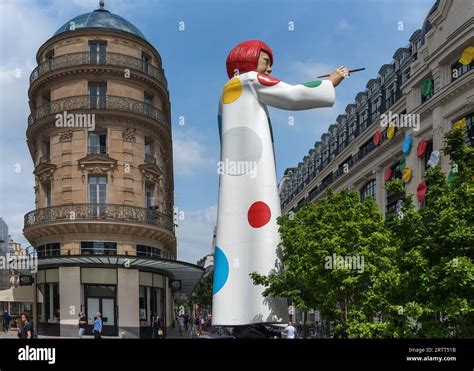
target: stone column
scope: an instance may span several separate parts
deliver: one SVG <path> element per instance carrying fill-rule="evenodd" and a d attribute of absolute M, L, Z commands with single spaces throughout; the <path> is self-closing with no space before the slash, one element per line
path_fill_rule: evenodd
<path fill-rule="evenodd" d="M 78 323 L 79 314 L 81 306 L 81 290 L 80 267 L 59 267 L 59 284 L 60 306 L 60 337 L 78 337 L 78 328 L 75 328 Z"/>
<path fill-rule="evenodd" d="M 140 338 L 139 308 L 139 271 L 135 269 L 122 268 L 118 268 L 117 296 L 118 316 L 118 333 L 120 337 L 127 338 Z"/>

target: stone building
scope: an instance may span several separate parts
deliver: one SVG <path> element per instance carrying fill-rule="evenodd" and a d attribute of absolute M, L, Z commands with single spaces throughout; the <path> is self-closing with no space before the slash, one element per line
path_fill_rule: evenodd
<path fill-rule="evenodd" d="M 149 336 L 152 315 L 158 315 L 169 329 L 173 318 L 173 290 L 189 295 L 203 273 L 203 269 L 191 264 L 176 261 L 177 247 L 173 217 L 173 172 L 172 139 L 169 93 L 160 54 L 138 29 L 127 20 L 106 10 L 102 1 L 98 9 L 71 19 L 40 47 L 36 55 L 38 65 L 31 74 L 28 94 L 31 113 L 28 120 L 27 142 L 35 168 L 35 209 L 25 215 L 24 235 L 36 250 L 39 260 L 34 316 L 40 333 L 75 337 L 79 310 L 87 312 L 90 332 L 96 311 L 102 313 L 105 335 L 128 337 Z"/>

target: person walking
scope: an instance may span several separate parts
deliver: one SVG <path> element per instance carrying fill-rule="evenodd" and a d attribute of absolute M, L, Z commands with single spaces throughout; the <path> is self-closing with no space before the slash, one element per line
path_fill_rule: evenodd
<path fill-rule="evenodd" d="M 3 330 L 4 332 L 8 332 L 10 325 L 11 317 L 7 310 L 5 310 L 3 314 Z"/>
<path fill-rule="evenodd" d="M 93 331 L 94 335 L 94 339 L 100 339 L 101 337 L 102 330 L 103 324 L 100 311 L 99 313 L 98 311 L 96 314 L 96 317 L 94 321 L 94 326 Z"/>
<path fill-rule="evenodd" d="M 78 334 L 80 338 L 83 338 L 84 334 L 85 335 L 87 323 L 87 317 L 84 311 L 81 311 L 79 314 L 79 319 L 78 324 L 79 330 Z"/>
<path fill-rule="evenodd" d="M 184 322 L 185 330 L 188 331 L 188 328 L 189 318 L 188 314 L 185 314 L 184 317 Z"/>
<path fill-rule="evenodd" d="M 290 321 L 284 331 L 286 335 L 286 339 L 295 339 L 296 331 L 296 330 L 293 326 L 292 322 Z"/>
<path fill-rule="evenodd" d="M 18 337 L 21 339 L 30 339 L 37 338 L 36 331 L 35 331 L 32 323 L 31 322 L 29 313 L 25 312 L 21 314 L 21 325 L 19 329 L 18 330 Z"/>
<path fill-rule="evenodd" d="M 159 316 L 158 315 L 156 320 L 157 324 L 157 335 L 158 339 L 162 339 L 164 338 L 164 334 L 163 325 L 161 320 Z"/>
<path fill-rule="evenodd" d="M 184 317 L 185 316 L 181 315 L 179 317 L 179 333 L 181 337 L 182 335 L 182 334 L 184 327 Z"/>

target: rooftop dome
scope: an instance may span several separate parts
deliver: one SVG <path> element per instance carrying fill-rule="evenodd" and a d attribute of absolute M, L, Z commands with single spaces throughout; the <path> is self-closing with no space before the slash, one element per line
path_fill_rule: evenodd
<path fill-rule="evenodd" d="M 99 9 L 94 10 L 94 11 L 77 16 L 67 22 L 56 31 L 54 35 L 55 36 L 62 33 L 72 31 L 73 29 L 92 28 L 100 28 L 112 30 L 116 30 L 133 34 L 138 37 L 146 40 L 146 38 L 138 28 L 125 19 L 104 9 L 104 4 L 101 0 Z"/>

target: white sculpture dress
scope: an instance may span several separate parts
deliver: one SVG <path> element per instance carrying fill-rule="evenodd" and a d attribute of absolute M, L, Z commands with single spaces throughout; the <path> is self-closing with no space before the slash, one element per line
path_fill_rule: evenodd
<path fill-rule="evenodd" d="M 252 71 L 234 77 L 225 84 L 219 105 L 219 129 L 221 140 L 221 152 L 216 242 L 214 260 L 214 277 L 212 321 L 213 325 L 234 326 L 266 322 L 279 322 L 287 320 L 288 312 L 286 299 L 277 298 L 264 298 L 262 294 L 263 287 L 254 285 L 249 273 L 255 272 L 266 275 L 278 269 L 279 265 L 277 251 L 280 241 L 276 219 L 281 215 L 280 200 L 278 195 L 271 123 L 268 114 L 267 105 L 286 110 L 301 110 L 332 106 L 335 100 L 335 90 L 332 83 L 327 80 L 291 85 L 267 75 Z"/>

